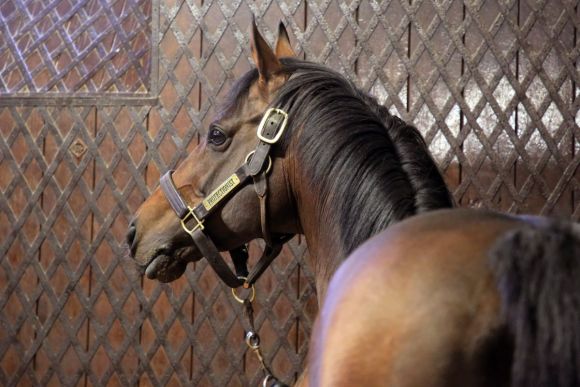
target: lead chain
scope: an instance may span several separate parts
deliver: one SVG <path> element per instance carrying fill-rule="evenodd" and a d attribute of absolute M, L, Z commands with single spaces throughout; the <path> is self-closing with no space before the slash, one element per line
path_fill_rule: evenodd
<path fill-rule="evenodd" d="M 278 380 L 272 373 L 266 363 L 260 347 L 260 337 L 255 330 L 254 325 L 252 301 L 247 297 L 243 302 L 245 309 L 245 315 L 247 318 L 249 328 L 247 331 L 245 338 L 245 342 L 255 355 L 259 361 L 265 376 L 262 382 L 262 386 L 266 387 L 270 381 L 274 382 L 273 386 L 286 386 Z"/>
<path fill-rule="evenodd" d="M 265 363 L 263 355 L 260 348 L 260 339 L 259 335 L 255 332 L 250 330 L 246 334 L 245 341 L 248 346 L 254 353 L 258 359 L 260 363 L 262 369 L 266 376 L 264 378 L 262 384 L 263 387 L 266 387 L 269 380 L 271 379 L 275 380 L 271 372 Z"/>

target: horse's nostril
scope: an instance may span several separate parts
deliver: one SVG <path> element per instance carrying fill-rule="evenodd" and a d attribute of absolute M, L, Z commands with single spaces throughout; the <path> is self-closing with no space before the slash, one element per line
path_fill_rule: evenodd
<path fill-rule="evenodd" d="M 131 250 L 131 252 L 134 256 L 135 250 L 135 244 L 136 228 L 135 223 L 136 222 L 132 221 L 129 226 L 128 232 L 126 237 L 127 243 Z"/>

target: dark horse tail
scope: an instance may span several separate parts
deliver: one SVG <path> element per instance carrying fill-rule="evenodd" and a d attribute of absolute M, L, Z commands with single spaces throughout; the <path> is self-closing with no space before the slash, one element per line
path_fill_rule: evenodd
<path fill-rule="evenodd" d="M 511 387 L 580 387 L 580 229 L 570 223 L 559 221 L 552 221 L 544 226 L 525 227 L 510 233 L 495 246 L 491 258 L 491 262 L 497 281 L 503 309 L 503 315 L 513 338 L 513 359 L 511 375 Z"/>

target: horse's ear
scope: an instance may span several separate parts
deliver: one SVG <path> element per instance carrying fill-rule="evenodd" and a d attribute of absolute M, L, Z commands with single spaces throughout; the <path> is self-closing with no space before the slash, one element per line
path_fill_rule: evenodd
<path fill-rule="evenodd" d="M 291 46 L 288 34 L 284 25 L 281 21 L 279 24 L 277 41 L 276 44 L 275 53 L 278 58 L 285 57 L 294 57 L 295 53 Z"/>
<path fill-rule="evenodd" d="M 254 20 L 252 24 L 251 45 L 252 56 L 255 64 L 259 72 L 261 82 L 262 81 L 267 81 L 270 76 L 281 68 L 281 63 L 260 33 Z"/>

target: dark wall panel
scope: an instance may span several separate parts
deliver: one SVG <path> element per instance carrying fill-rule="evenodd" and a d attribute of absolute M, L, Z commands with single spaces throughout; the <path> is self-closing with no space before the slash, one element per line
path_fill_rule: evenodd
<path fill-rule="evenodd" d="M 483 207 L 518 213 L 553 214 L 580 220 L 579 187 L 579 8 L 577 1 L 429 1 L 409 0 L 377 1 L 299 0 L 292 1 L 134 0 L 39 1 L 7 0 L 0 2 L 0 274 L 0 385 L 153 385 L 239 386 L 258 385 L 261 379 L 258 363 L 242 342 L 241 309 L 204 261 L 191 265 L 182 278 L 168 285 L 141 278 L 128 258 L 123 236 L 133 213 L 157 185 L 160 174 L 175 166 L 198 142 L 233 81 L 251 67 L 248 33 L 253 14 L 266 39 L 273 45 L 279 20 L 285 22 L 298 56 L 326 64 L 344 74 L 422 132 L 460 206 Z M 291 241 L 257 286 L 256 323 L 262 337 L 267 360 L 287 383 L 293 381 L 301 371 L 318 307 L 306 243 L 298 237 Z M 258 255 L 259 243 L 250 245 L 253 259 Z"/>

